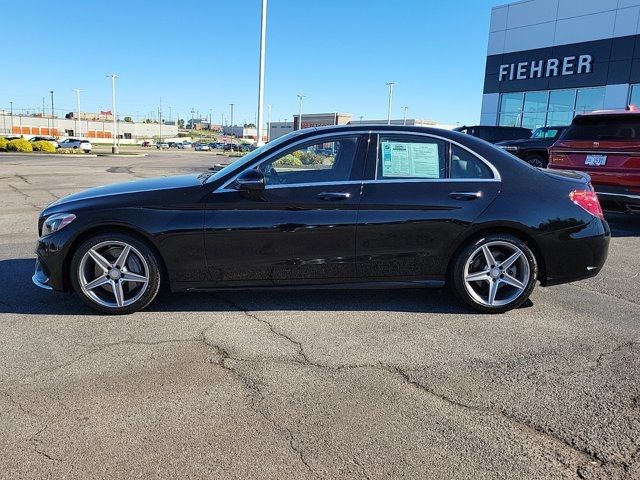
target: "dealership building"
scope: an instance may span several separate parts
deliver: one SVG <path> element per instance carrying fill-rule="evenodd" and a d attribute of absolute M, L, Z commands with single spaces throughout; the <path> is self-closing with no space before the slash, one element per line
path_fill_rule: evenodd
<path fill-rule="evenodd" d="M 519 126 L 531 128 L 547 125 L 568 125 L 575 115 L 592 110 L 625 108 L 629 104 L 640 105 L 640 0 L 526 0 L 492 8 L 486 65 L 481 116 L 481 124 L 488 125 Z"/>

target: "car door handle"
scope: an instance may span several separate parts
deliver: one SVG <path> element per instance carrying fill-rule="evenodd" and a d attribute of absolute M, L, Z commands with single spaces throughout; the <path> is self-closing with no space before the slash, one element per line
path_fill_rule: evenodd
<path fill-rule="evenodd" d="M 321 200 L 327 201 L 331 201 L 344 200 L 350 198 L 351 194 L 347 192 L 322 192 L 317 195 L 317 197 Z"/>
<path fill-rule="evenodd" d="M 453 199 L 462 200 L 474 200 L 480 198 L 482 194 L 481 193 L 480 191 L 472 192 L 454 191 L 456 192 L 452 192 L 448 195 Z"/>

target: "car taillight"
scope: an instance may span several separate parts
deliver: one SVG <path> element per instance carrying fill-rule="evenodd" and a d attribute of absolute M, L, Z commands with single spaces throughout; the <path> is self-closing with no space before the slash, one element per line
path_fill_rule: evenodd
<path fill-rule="evenodd" d="M 592 215 L 604 220 L 603 212 L 596 194 L 593 190 L 575 190 L 569 193 L 569 197 L 571 201 Z"/>
<path fill-rule="evenodd" d="M 567 156 L 563 154 L 551 154 L 549 158 L 549 164 L 554 165 L 571 165 Z"/>

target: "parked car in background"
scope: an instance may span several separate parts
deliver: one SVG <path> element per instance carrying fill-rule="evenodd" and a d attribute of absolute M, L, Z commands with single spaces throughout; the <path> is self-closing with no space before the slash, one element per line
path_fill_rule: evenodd
<path fill-rule="evenodd" d="M 531 129 L 519 127 L 491 126 L 482 125 L 476 126 L 465 126 L 459 127 L 454 130 L 480 138 L 491 143 L 495 143 L 506 140 L 527 139 L 531 137 L 532 133 Z"/>
<path fill-rule="evenodd" d="M 223 151 L 240 151 L 240 146 L 239 144 L 231 143 L 226 143 L 223 148 Z"/>
<path fill-rule="evenodd" d="M 42 141 L 46 141 L 50 143 L 54 148 L 58 148 L 58 143 L 56 139 L 52 137 L 48 136 L 36 136 L 31 138 L 29 141 L 31 142 Z"/>
<path fill-rule="evenodd" d="M 533 133 L 531 137 L 527 139 L 507 140 L 496 143 L 496 146 L 524 160 L 535 167 L 546 168 L 548 164 L 548 148 L 557 140 L 567 127 L 565 126 L 548 126 L 537 128 Z"/>
<path fill-rule="evenodd" d="M 203 144 L 199 143 L 194 145 L 196 146 L 194 147 L 195 151 L 210 151 L 211 149 L 211 147 L 207 144 Z"/>
<path fill-rule="evenodd" d="M 570 126 L 549 150 L 549 168 L 581 171 L 588 173 L 604 209 L 628 213 L 640 213 L 640 110 L 630 105 L 626 110 L 611 110 L 597 111 L 576 116 Z"/>
<path fill-rule="evenodd" d="M 165 142 L 159 142 L 156 144 L 156 148 L 159 149 L 169 149 L 169 144 Z"/>
<path fill-rule="evenodd" d="M 146 308 L 164 286 L 173 291 L 191 291 L 226 288 L 360 286 L 450 286 L 462 302 L 484 313 L 500 313 L 523 305 L 539 280 L 544 287 L 596 276 L 605 263 L 611 234 L 586 174 L 535 168 L 471 136 L 435 128 L 388 125 L 365 126 L 354 125 L 303 129 L 280 137 L 215 172 L 139 180 L 93 188 L 61 198 L 42 211 L 38 223 L 39 237 L 33 282 L 42 288 L 74 292 L 88 306 L 106 314 L 125 314 Z M 291 161 L 330 144 L 336 153 L 329 164 L 304 164 Z M 543 198 L 545 208 L 531 208 Z"/>
<path fill-rule="evenodd" d="M 92 146 L 88 140 L 84 139 L 67 138 L 59 142 L 58 143 L 59 148 L 76 149 L 80 149 L 87 153 L 91 152 Z"/>
<path fill-rule="evenodd" d="M 192 144 L 188 142 L 185 142 L 181 143 L 177 143 L 176 145 L 178 149 L 190 149 L 192 148 Z"/>
<path fill-rule="evenodd" d="M 141 145 L 143 147 L 151 147 L 153 145 L 151 141 L 143 141 Z"/>

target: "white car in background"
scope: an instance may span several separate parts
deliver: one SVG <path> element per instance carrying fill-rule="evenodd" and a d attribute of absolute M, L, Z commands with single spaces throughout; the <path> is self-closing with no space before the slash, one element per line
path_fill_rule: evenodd
<path fill-rule="evenodd" d="M 186 143 L 178 143 L 177 146 L 180 149 L 190 149 L 192 148 L 192 144 L 190 143 L 184 142 Z"/>
<path fill-rule="evenodd" d="M 195 147 L 195 151 L 211 151 L 211 147 L 207 144 L 197 144 Z"/>
<path fill-rule="evenodd" d="M 58 143 L 59 148 L 80 149 L 87 153 L 91 152 L 92 146 L 88 140 L 84 139 L 66 138 L 68 139 L 63 140 Z"/>

